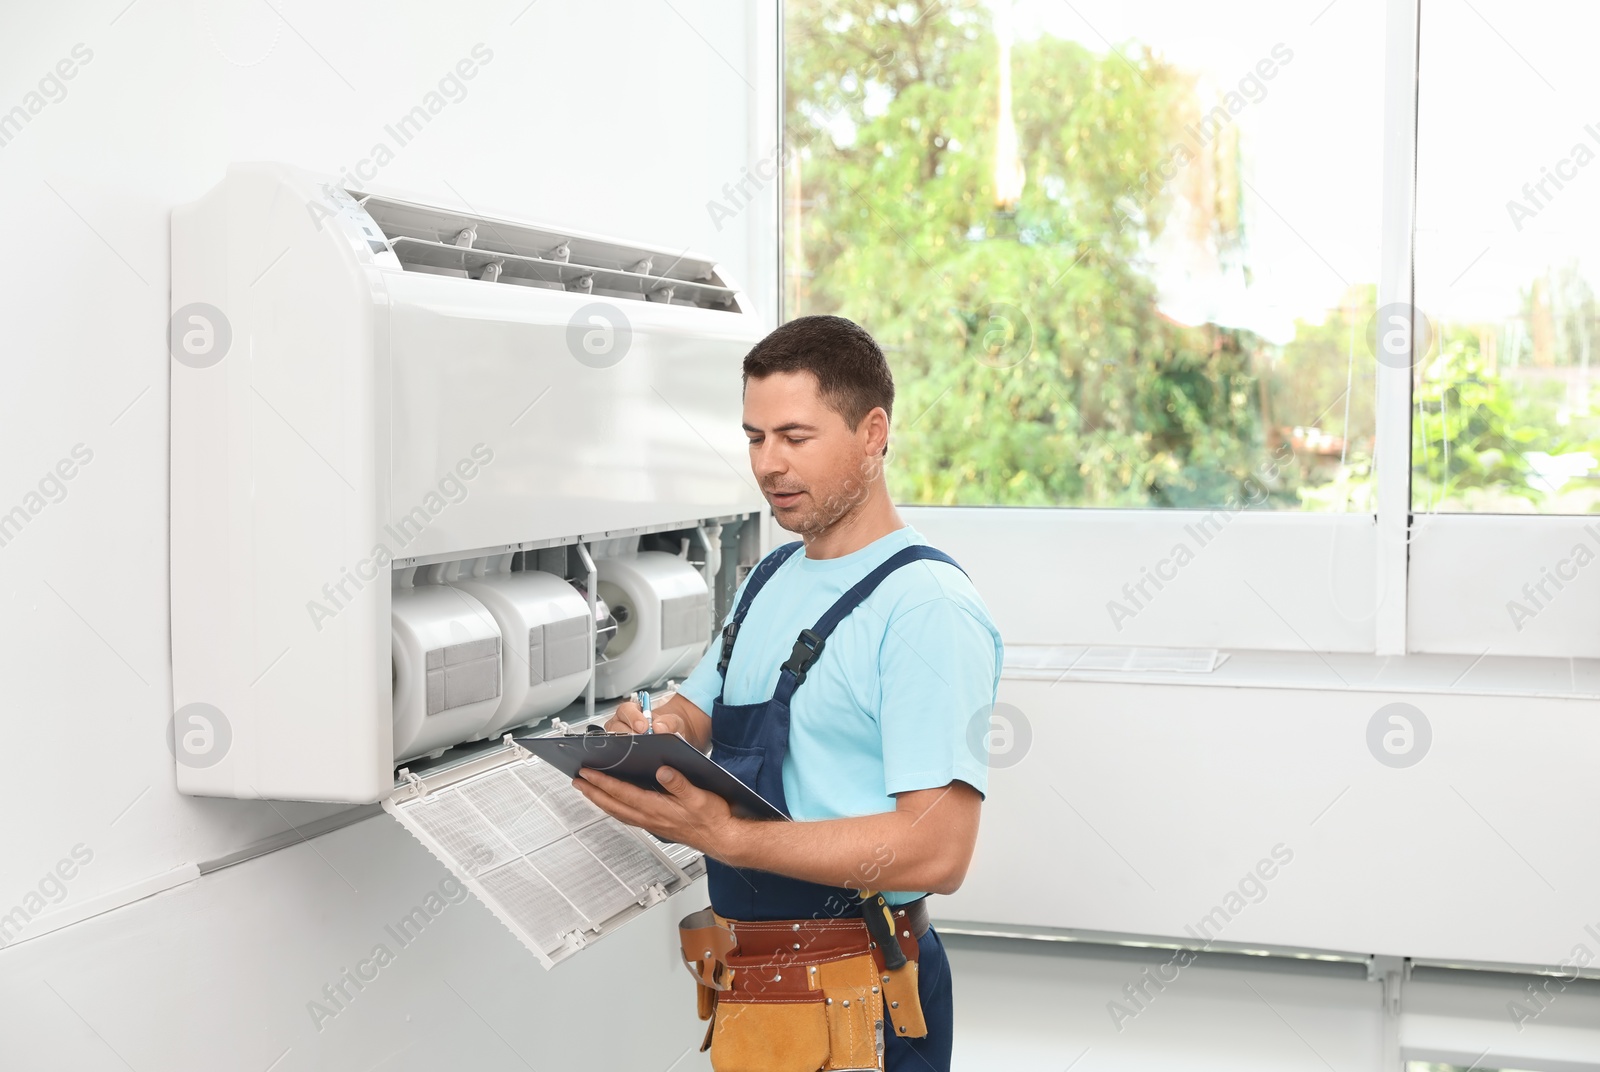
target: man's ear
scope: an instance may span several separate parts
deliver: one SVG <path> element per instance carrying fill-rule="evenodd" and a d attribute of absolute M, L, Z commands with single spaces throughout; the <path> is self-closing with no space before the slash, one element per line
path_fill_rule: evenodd
<path fill-rule="evenodd" d="M 871 456 L 883 457 L 887 455 L 889 432 L 889 418 L 883 407 L 876 407 L 862 418 L 865 425 L 867 454 Z"/>

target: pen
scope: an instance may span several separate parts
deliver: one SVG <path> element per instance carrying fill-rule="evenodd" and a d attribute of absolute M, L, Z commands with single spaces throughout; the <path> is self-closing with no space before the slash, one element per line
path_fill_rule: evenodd
<path fill-rule="evenodd" d="M 653 734 L 653 719 L 650 696 L 647 690 L 639 690 L 637 694 L 637 700 L 647 721 L 647 728 L 646 733 Z"/>

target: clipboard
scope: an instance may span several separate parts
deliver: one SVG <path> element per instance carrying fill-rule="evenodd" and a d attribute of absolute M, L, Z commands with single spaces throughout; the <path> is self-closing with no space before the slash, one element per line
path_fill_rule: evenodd
<path fill-rule="evenodd" d="M 569 777 L 576 778 L 580 768 L 590 767 L 644 789 L 668 792 L 654 777 L 659 766 L 672 766 L 697 787 L 723 797 L 739 817 L 759 819 L 789 819 L 783 813 L 729 771 L 713 761 L 677 734 L 584 733 L 580 734 L 514 738 L 516 744 L 551 764 Z"/>

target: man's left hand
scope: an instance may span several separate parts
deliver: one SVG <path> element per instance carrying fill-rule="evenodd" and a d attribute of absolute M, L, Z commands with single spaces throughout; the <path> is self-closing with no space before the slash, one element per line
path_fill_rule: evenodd
<path fill-rule="evenodd" d="M 674 768 L 663 766 L 657 769 L 657 779 L 666 791 L 657 792 L 641 788 L 591 768 L 582 768 L 573 783 L 583 795 L 607 813 L 627 824 L 642 828 L 664 840 L 680 843 L 715 857 L 726 844 L 737 823 L 726 800 L 716 794 L 696 787 Z"/>

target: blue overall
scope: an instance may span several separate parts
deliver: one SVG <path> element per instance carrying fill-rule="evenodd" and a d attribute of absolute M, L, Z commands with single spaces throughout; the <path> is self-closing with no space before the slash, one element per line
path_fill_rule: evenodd
<path fill-rule="evenodd" d="M 713 705 L 711 758 L 729 770 L 785 814 L 789 815 L 781 774 L 788 749 L 791 700 L 835 628 L 895 570 L 916 560 L 936 560 L 959 566 L 945 553 L 921 543 L 900 549 L 840 597 L 811 629 L 802 630 L 789 659 L 783 663 L 773 696 L 765 702 L 738 705 L 724 704 L 720 687 Z M 862 912 L 858 892 L 753 869 L 735 868 L 709 856 L 705 858 L 712 908 L 721 915 L 736 920 L 835 918 Z M 931 926 L 919 942 L 919 992 L 929 1034 L 921 1038 L 905 1038 L 886 1031 L 885 1072 L 911 1068 L 948 1070 L 952 1038 L 952 991 L 949 964 L 940 938 Z M 725 677 L 738 631 L 759 591 L 780 566 L 803 545 L 796 542 L 777 547 L 754 568 L 730 623 L 724 628 L 718 670 Z"/>

